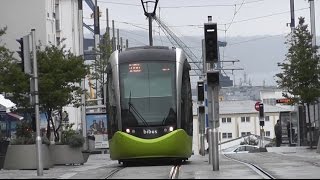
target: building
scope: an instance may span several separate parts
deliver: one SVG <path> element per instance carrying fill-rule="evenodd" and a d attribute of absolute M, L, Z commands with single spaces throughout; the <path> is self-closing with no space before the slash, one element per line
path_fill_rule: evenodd
<path fill-rule="evenodd" d="M 0 28 L 7 27 L 6 34 L 1 37 L 2 41 L 1 43 L 5 44 L 7 48 L 14 52 L 14 58 L 20 59 L 16 51 L 19 51 L 19 43 L 15 40 L 21 38 L 31 32 L 31 29 L 36 29 L 36 43 L 42 47 L 49 45 L 65 46 L 66 50 L 70 50 L 74 55 L 79 55 L 80 45 L 80 39 L 81 37 L 79 29 L 83 27 L 79 25 L 78 0 L 26 0 L 28 1 L 20 0 L 2 0 L 0 8 Z M 71 105 L 63 108 L 68 112 L 70 117 L 70 121 L 77 124 L 81 122 L 81 112 L 80 108 L 75 108 Z"/>
<path fill-rule="evenodd" d="M 219 131 L 221 134 L 221 142 L 251 134 L 260 135 L 259 112 L 254 108 L 256 101 L 248 100 L 242 101 L 221 101 L 220 104 L 220 117 L 219 115 L 220 123 Z M 270 138 L 274 138 L 275 136 L 274 130 L 274 126 L 279 118 L 281 112 L 290 112 L 292 109 L 264 104 L 264 116 L 265 124 L 263 128 L 265 133 L 264 135 Z"/>

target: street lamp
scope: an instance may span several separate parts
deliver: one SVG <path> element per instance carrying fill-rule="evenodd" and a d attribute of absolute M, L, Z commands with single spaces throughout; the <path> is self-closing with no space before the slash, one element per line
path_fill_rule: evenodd
<path fill-rule="evenodd" d="M 155 15 L 157 5 L 159 0 L 141 0 L 141 1 L 144 11 L 145 16 L 147 16 L 149 20 L 149 40 L 150 46 L 153 46 L 152 31 L 152 19 Z M 151 4 L 150 5 L 150 6 L 147 5 Z"/>

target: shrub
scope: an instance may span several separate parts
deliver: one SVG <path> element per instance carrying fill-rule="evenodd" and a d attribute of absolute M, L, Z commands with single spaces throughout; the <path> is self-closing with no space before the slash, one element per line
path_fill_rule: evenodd
<path fill-rule="evenodd" d="M 22 145 L 35 144 L 36 142 L 36 136 L 31 127 L 31 124 L 25 121 L 21 122 L 22 123 L 17 124 L 16 129 L 16 137 L 11 140 L 10 143 L 10 144 L 15 145 Z M 42 144 L 45 144 L 50 145 L 50 142 L 47 137 L 43 136 L 45 137 L 40 138 L 42 139 Z"/>
<path fill-rule="evenodd" d="M 84 137 L 81 136 L 83 135 L 77 134 L 71 136 L 68 144 L 72 147 L 82 147 L 82 146 L 84 143 Z"/>
<path fill-rule="evenodd" d="M 69 145 L 72 147 L 81 147 L 84 143 L 84 137 L 83 137 L 74 130 L 73 131 L 72 126 L 75 124 L 71 123 L 73 124 L 66 125 L 65 131 L 64 129 L 62 132 L 61 137 L 61 144 Z M 59 144 L 60 144 L 60 143 L 56 143 Z"/>

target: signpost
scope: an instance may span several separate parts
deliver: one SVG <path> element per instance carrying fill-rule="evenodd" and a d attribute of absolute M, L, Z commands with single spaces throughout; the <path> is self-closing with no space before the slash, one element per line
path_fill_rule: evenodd
<path fill-rule="evenodd" d="M 260 102 L 259 101 L 255 103 L 255 108 L 258 112 L 259 110 L 259 106 Z"/>
<path fill-rule="evenodd" d="M 263 130 L 264 122 L 264 108 L 263 103 L 259 102 L 256 102 L 255 104 L 255 108 L 259 113 L 259 119 L 260 131 L 260 135 L 262 139 L 261 143 L 260 144 L 261 149 L 263 147 L 264 135 L 264 128 Z"/>

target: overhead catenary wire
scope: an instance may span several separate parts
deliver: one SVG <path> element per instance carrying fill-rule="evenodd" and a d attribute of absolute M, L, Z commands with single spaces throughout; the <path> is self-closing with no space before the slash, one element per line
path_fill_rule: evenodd
<path fill-rule="evenodd" d="M 236 5 L 241 5 L 239 4 L 204 4 L 202 5 L 198 5 L 180 6 L 162 6 L 161 8 L 169 9 L 186 8 L 198 8 L 215 7 L 232 7 Z M 100 0 L 99 3 L 105 3 L 110 4 L 121 5 L 130 6 L 141 7 L 141 4 L 122 3 L 121 2 L 109 1 L 104 1 Z M 263 0 L 256 0 L 252 1 L 249 1 L 243 4 L 248 4 L 260 2 L 265 1 Z"/>

